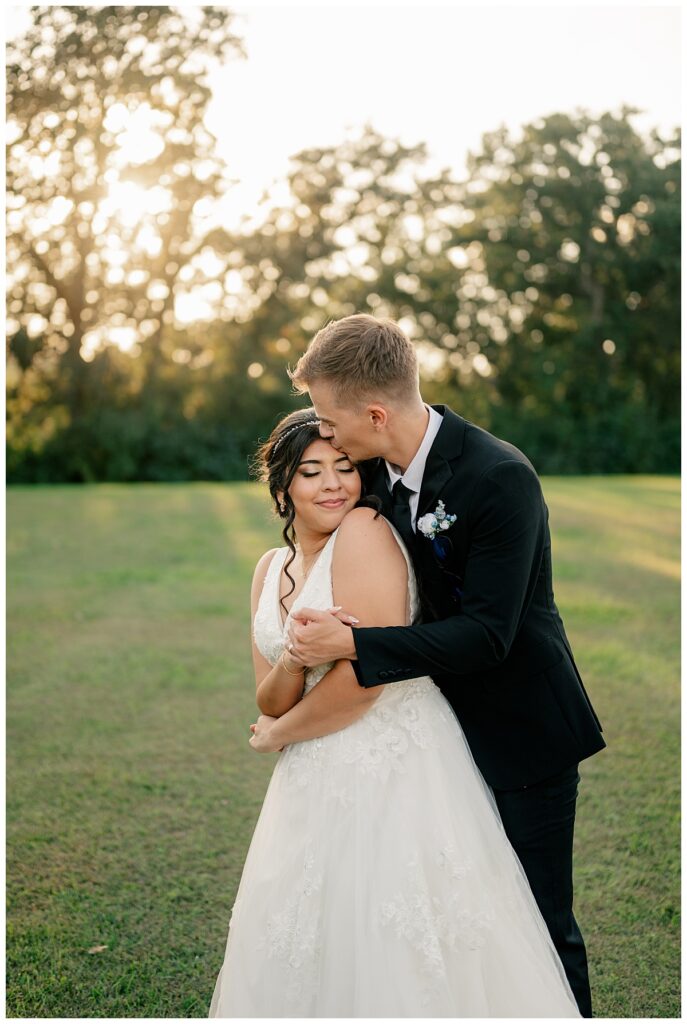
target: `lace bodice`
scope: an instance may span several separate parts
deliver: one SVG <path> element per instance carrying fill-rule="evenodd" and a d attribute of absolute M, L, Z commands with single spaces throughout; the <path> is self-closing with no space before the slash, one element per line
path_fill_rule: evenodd
<path fill-rule="evenodd" d="M 323 609 L 332 607 L 334 603 L 331 570 L 337 528 L 332 534 L 313 565 L 302 589 L 294 601 L 284 624 L 282 622 L 279 601 L 279 584 L 280 574 L 290 549 L 285 546 L 277 550 L 270 563 L 264 582 L 253 624 L 253 633 L 256 645 L 263 656 L 273 665 L 281 655 L 288 636 L 288 629 L 293 612 L 300 607 Z M 395 527 L 388 523 L 403 553 L 408 569 L 408 624 L 415 622 L 419 614 L 418 589 L 411 561 L 404 543 Z M 334 664 L 329 662 L 306 671 L 304 692 L 307 692 L 320 681 Z"/>

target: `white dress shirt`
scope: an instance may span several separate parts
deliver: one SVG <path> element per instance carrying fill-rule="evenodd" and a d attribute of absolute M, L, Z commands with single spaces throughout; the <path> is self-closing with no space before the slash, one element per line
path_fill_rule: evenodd
<path fill-rule="evenodd" d="M 404 485 L 411 491 L 409 503 L 412 528 L 416 532 L 416 521 L 421 487 L 426 463 L 429 452 L 443 421 L 443 416 L 430 406 L 424 403 L 429 413 L 429 419 L 426 431 L 420 446 L 410 464 L 403 474 L 399 467 L 385 460 L 387 472 L 389 490 L 391 491 L 397 480 L 401 479 Z"/>

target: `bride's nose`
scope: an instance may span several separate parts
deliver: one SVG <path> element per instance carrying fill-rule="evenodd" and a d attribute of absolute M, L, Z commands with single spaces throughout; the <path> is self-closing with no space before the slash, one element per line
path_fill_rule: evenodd
<path fill-rule="evenodd" d="M 341 481 L 335 469 L 332 468 L 323 470 L 322 489 L 329 490 L 338 491 L 341 485 Z"/>

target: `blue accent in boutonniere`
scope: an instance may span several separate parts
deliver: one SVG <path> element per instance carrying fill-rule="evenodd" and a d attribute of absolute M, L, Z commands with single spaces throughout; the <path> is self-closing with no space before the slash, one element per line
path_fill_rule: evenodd
<path fill-rule="evenodd" d="M 439 534 L 432 539 L 432 547 L 437 559 L 440 563 L 445 564 L 448 560 L 449 555 L 452 549 L 452 546 L 449 538 Z"/>
<path fill-rule="evenodd" d="M 424 535 L 433 542 L 437 535 L 446 530 L 456 521 L 457 516 L 446 512 L 444 502 L 440 500 L 434 512 L 425 514 L 417 520 L 416 527 Z"/>
<path fill-rule="evenodd" d="M 449 584 L 450 591 L 451 595 L 456 602 L 460 603 L 463 595 L 463 580 L 456 574 L 447 568 L 449 558 L 453 550 L 451 539 L 442 532 L 438 532 L 431 538 L 432 548 L 436 560 Z"/>

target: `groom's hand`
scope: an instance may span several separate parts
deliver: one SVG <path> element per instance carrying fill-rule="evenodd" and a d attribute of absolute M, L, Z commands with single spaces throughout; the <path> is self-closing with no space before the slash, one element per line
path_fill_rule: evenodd
<path fill-rule="evenodd" d="M 338 608 L 323 610 L 301 608 L 292 613 L 289 629 L 289 642 L 292 646 L 286 648 L 303 664 L 310 667 L 342 659 L 353 660 L 357 658 L 351 626 L 359 621 Z"/>

